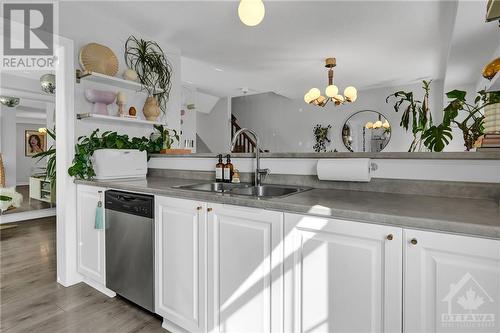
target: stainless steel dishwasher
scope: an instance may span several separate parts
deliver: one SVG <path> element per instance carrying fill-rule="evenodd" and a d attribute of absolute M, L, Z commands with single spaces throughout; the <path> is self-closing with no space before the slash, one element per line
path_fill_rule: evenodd
<path fill-rule="evenodd" d="M 154 197 L 150 195 L 138 194 L 112 190 L 107 190 L 105 194 L 105 208 L 106 286 L 118 294 L 148 310 L 154 313 Z"/>

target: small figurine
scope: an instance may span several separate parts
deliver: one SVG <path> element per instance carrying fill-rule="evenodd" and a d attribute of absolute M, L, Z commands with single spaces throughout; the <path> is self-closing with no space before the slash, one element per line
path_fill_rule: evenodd
<path fill-rule="evenodd" d="M 129 115 L 133 117 L 136 117 L 137 112 L 135 107 L 133 106 L 132 105 L 129 109 Z"/>
<path fill-rule="evenodd" d="M 122 117 L 125 116 L 124 105 L 125 107 L 126 100 L 126 96 L 124 92 L 118 92 L 116 100 L 116 104 L 118 105 L 118 116 Z"/>

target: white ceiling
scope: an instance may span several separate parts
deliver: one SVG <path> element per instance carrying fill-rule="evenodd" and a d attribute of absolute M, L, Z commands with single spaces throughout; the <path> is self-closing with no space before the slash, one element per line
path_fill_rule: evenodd
<path fill-rule="evenodd" d="M 248 88 L 256 92 L 272 91 L 291 97 L 301 97 L 310 87 L 326 85 L 326 72 L 323 65 L 324 57 L 337 57 L 336 84 L 342 88 L 351 84 L 361 90 L 410 83 L 422 78 L 444 79 L 449 58 L 458 68 L 467 62 L 477 61 L 476 52 L 483 54 L 481 61 L 492 53 L 474 48 L 478 45 L 498 45 L 500 29 L 494 24 L 483 24 L 485 1 L 472 2 L 457 18 L 457 22 L 462 28 L 472 21 L 475 28 L 467 31 L 469 40 L 481 41 L 457 58 L 449 51 L 462 52 L 463 39 L 454 32 L 457 1 L 265 1 L 267 15 L 258 27 L 245 27 L 237 17 L 238 1 L 181 1 L 77 2 L 60 3 L 60 33 L 70 38 L 84 38 L 88 41 L 112 39 L 123 34 L 124 27 L 129 28 L 131 34 L 139 32 L 146 38 L 152 38 L 164 45 L 171 45 L 180 50 L 182 55 L 182 80 L 205 91 L 220 95 L 242 95 L 240 88 Z M 454 80 L 461 83 L 472 80 L 477 73 L 475 64 L 474 69 Z"/>

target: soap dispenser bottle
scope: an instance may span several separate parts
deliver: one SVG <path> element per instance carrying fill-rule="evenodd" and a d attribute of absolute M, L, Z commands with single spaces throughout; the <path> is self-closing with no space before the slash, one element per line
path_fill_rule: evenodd
<path fill-rule="evenodd" d="M 224 167 L 223 158 L 222 154 L 219 154 L 218 157 L 218 163 L 216 164 L 215 173 L 216 182 L 223 182 L 224 180 Z"/>
<path fill-rule="evenodd" d="M 231 163 L 230 154 L 227 154 L 226 157 L 227 160 L 225 165 L 224 166 L 224 172 L 223 176 L 224 178 L 224 182 L 232 183 L 233 173 L 233 164 Z"/>

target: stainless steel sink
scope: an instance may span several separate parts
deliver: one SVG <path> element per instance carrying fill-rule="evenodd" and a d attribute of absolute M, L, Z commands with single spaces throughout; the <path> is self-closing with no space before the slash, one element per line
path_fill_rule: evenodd
<path fill-rule="evenodd" d="M 294 194 L 306 191 L 311 188 L 280 185 L 272 185 L 252 186 L 251 184 L 243 183 L 220 183 L 214 182 L 212 183 L 206 183 L 176 186 L 176 188 L 198 191 L 221 193 L 227 193 L 235 195 L 251 196 L 256 197 L 280 197 Z"/>
<path fill-rule="evenodd" d="M 255 186 L 244 188 L 236 188 L 230 191 L 231 194 L 251 196 L 260 197 L 278 197 L 290 195 L 302 192 L 309 190 L 309 188 L 294 187 L 290 186 L 274 185 L 264 185 L 260 186 Z"/>
<path fill-rule="evenodd" d="M 212 192 L 224 193 L 237 188 L 243 188 L 250 187 L 252 184 L 242 183 L 228 183 L 215 182 L 211 183 L 203 183 L 199 184 L 187 185 L 176 186 L 176 188 L 193 190 L 197 191 Z"/>

